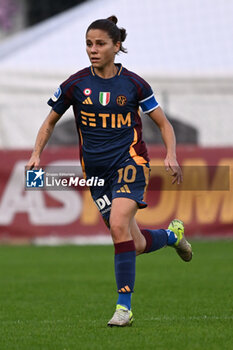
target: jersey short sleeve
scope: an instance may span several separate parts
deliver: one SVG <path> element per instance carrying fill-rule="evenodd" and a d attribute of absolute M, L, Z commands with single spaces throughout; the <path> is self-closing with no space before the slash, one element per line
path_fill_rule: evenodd
<path fill-rule="evenodd" d="M 159 104 L 156 100 L 153 91 L 151 87 L 144 79 L 133 72 L 129 71 L 125 69 L 124 75 L 128 77 L 133 83 L 137 91 L 137 97 L 138 103 L 144 113 L 149 113 L 151 112 L 159 106 Z"/>
<path fill-rule="evenodd" d="M 54 93 L 47 103 L 52 107 L 52 109 L 60 115 L 64 114 L 67 109 L 72 105 L 72 100 L 68 95 L 63 86 L 63 84 L 61 84 Z"/>

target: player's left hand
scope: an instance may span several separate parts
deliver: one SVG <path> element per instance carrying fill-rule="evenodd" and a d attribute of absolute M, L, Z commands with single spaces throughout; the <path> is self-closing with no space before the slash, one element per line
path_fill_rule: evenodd
<path fill-rule="evenodd" d="M 167 156 L 164 161 L 165 166 L 166 170 L 167 171 L 171 170 L 171 176 L 173 177 L 172 184 L 176 183 L 177 181 L 177 184 L 181 184 L 183 182 L 183 178 L 182 171 L 175 157 L 173 157 Z"/>

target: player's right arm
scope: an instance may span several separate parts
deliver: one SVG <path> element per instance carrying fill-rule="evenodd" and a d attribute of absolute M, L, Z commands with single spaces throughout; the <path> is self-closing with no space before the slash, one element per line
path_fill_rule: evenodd
<path fill-rule="evenodd" d="M 34 167 L 38 167 L 40 163 L 40 156 L 51 135 L 56 124 L 59 119 L 60 119 L 61 115 L 60 115 L 53 110 L 51 110 L 49 114 L 43 123 L 38 132 L 36 139 L 35 145 L 30 159 L 27 164 L 27 168 L 29 169 L 33 169 Z"/>

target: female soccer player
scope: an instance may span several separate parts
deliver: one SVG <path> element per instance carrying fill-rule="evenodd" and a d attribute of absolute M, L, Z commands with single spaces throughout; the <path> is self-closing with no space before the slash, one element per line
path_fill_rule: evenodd
<path fill-rule="evenodd" d="M 80 143 L 80 156 L 85 177 L 98 176 L 105 179 L 105 187 L 95 187 L 91 189 L 92 196 L 110 230 L 115 248 L 115 273 L 118 295 L 116 309 L 112 319 L 108 322 L 108 326 L 127 326 L 132 324 L 131 297 L 134 288 L 136 255 L 152 252 L 168 245 L 175 248 L 177 252 L 184 261 L 190 261 L 192 257 L 191 245 L 185 240 L 183 223 L 178 220 L 173 220 L 167 229 L 151 230 L 140 230 L 136 222 L 135 217 L 137 210 L 147 206 L 143 197 L 149 178 L 149 160 L 145 144 L 142 139 L 142 126 L 139 114 L 139 106 L 159 127 L 166 147 L 167 153 L 164 163 L 167 170 L 172 169 L 173 182 L 182 183 L 182 173 L 176 159 L 175 140 L 173 129 L 156 100 L 149 84 L 139 76 L 114 62 L 119 51 L 126 52 L 122 44 L 126 37 L 126 31 L 116 25 L 118 19 L 114 16 L 105 19 L 96 20 L 88 28 L 86 34 L 86 50 L 92 65 L 76 73 L 62 83 L 48 103 L 53 108 L 39 130 L 33 152 L 27 166 L 31 169 L 39 166 L 41 153 L 53 131 L 55 125 L 66 110 L 72 105 L 74 112 Z"/>

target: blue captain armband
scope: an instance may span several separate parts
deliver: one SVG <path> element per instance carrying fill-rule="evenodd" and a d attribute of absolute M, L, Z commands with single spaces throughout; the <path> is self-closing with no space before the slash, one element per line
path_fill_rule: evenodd
<path fill-rule="evenodd" d="M 140 107 L 141 107 L 143 112 L 145 113 L 149 113 L 155 109 L 159 106 L 159 104 L 156 100 L 154 96 L 154 94 L 152 94 L 152 95 L 140 101 L 139 102 Z"/>

